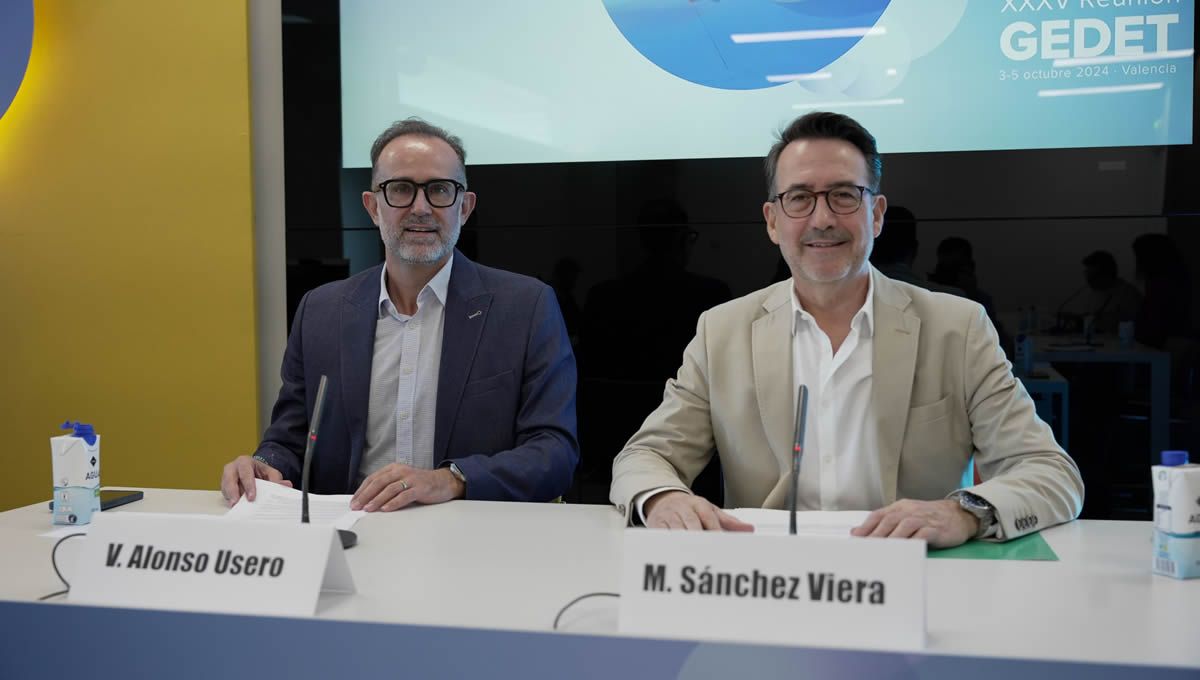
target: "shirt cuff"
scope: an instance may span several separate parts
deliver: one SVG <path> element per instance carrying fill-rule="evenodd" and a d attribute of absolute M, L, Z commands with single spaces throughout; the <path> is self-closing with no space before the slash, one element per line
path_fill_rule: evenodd
<path fill-rule="evenodd" d="M 684 491 L 688 491 L 679 487 L 667 486 L 663 486 L 641 492 L 634 496 L 632 503 L 636 510 L 634 514 L 634 520 L 638 525 L 645 526 L 646 520 L 644 509 L 645 502 L 654 496 L 662 492 L 675 490 Z"/>

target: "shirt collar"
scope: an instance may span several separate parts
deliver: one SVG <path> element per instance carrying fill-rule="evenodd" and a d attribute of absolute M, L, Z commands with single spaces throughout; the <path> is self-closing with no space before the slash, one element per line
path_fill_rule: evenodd
<path fill-rule="evenodd" d="M 452 252 L 445 264 L 423 288 L 417 297 L 418 307 L 432 295 L 444 306 L 447 298 L 448 288 L 454 257 Z M 378 319 L 391 315 L 402 317 L 406 316 L 399 313 L 392 302 L 387 291 L 386 280 L 387 269 L 386 265 L 381 268 L 380 289 L 378 304 Z"/>
<path fill-rule="evenodd" d="M 851 327 L 858 326 L 861 337 L 871 337 L 873 332 L 873 302 L 875 287 L 875 267 L 869 267 L 868 290 L 864 303 L 851 320 Z M 813 317 L 801 306 L 793 283 L 790 289 L 793 314 L 792 336 L 799 332 L 801 323 L 814 323 Z"/>

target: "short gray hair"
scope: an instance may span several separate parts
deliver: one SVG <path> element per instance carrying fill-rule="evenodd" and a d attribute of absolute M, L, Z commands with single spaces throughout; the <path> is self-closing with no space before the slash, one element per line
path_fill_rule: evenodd
<path fill-rule="evenodd" d="M 385 147 L 392 141 L 403 136 L 419 136 L 435 138 L 443 141 L 453 149 L 459 160 L 464 184 L 466 183 L 465 163 L 466 153 L 461 139 L 442 128 L 429 123 L 418 117 L 411 117 L 395 122 L 380 134 L 373 143 L 370 150 L 372 183 L 376 175 L 378 159 Z"/>

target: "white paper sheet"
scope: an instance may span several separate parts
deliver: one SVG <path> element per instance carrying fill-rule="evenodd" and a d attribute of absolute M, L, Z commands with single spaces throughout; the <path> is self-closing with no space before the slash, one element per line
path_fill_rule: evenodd
<path fill-rule="evenodd" d="M 301 491 L 260 479 L 256 481 L 256 499 L 252 503 L 244 496 L 223 516 L 228 519 L 298 523 L 301 515 Z M 330 524 L 339 529 L 349 530 L 366 511 L 350 511 L 351 494 L 335 495 L 321 495 L 309 493 L 309 516 L 311 524 Z"/>
<path fill-rule="evenodd" d="M 797 535 L 830 537 L 835 536 L 850 537 L 850 530 L 862 524 L 870 513 L 866 511 L 797 511 Z M 727 511 L 739 520 L 755 525 L 755 533 L 767 535 L 785 535 L 789 534 L 790 512 L 786 510 L 781 510 L 754 508 L 739 508 Z"/>

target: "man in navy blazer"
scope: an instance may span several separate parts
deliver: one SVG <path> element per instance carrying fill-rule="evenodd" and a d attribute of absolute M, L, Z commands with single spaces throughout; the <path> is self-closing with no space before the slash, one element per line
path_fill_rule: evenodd
<path fill-rule="evenodd" d="M 372 188 L 362 198 L 385 243 L 386 262 L 346 279 L 316 288 L 303 297 L 295 315 L 281 371 L 283 383 L 263 440 L 253 456 L 241 456 L 225 466 L 220 487 L 231 505 L 244 493 L 253 501 L 255 478 L 298 486 L 308 428 L 321 374 L 329 379 L 309 488 L 316 493 L 354 493 L 352 509 L 386 510 L 458 499 L 545 501 L 563 494 L 569 488 L 578 458 L 575 409 L 576 365 L 554 291 L 536 279 L 479 265 L 454 248 L 462 225 L 475 207 L 475 194 L 466 190 L 465 154 L 457 137 L 415 118 L 394 123 L 372 145 Z"/>

